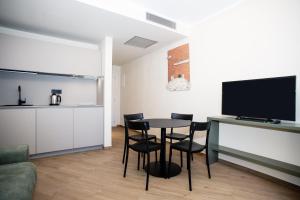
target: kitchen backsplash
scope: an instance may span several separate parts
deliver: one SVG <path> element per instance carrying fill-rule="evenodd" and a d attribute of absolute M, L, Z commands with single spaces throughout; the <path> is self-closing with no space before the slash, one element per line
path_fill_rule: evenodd
<path fill-rule="evenodd" d="M 18 99 L 18 86 L 20 85 L 22 89 L 22 99 L 26 98 L 26 103 L 30 104 L 39 105 L 47 105 L 50 103 L 50 99 L 51 89 L 62 89 L 62 101 L 61 105 L 88 104 L 96 104 L 97 94 L 97 83 L 95 80 L 76 78 L 53 76 L 26 74 L 12 73 L 0 72 L 0 105 L 11 104 L 16 104 Z"/>

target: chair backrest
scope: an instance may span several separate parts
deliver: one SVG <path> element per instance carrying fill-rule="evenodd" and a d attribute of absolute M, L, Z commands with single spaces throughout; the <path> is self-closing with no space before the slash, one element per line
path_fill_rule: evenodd
<path fill-rule="evenodd" d="M 189 134 L 190 142 L 190 147 L 189 145 L 190 151 L 192 146 L 192 145 L 195 132 L 200 131 L 207 131 L 205 146 L 207 150 L 208 146 L 209 137 L 210 129 L 210 122 L 192 122 L 190 128 L 190 136 Z"/>
<path fill-rule="evenodd" d="M 147 150 L 149 150 L 148 135 L 148 130 L 150 129 L 149 122 L 147 121 L 127 121 L 128 130 L 129 129 L 131 129 L 137 131 L 142 131 L 144 134 L 145 138 L 145 142 L 147 146 Z"/>
<path fill-rule="evenodd" d="M 147 121 L 127 121 L 128 128 L 133 130 L 140 131 L 144 131 L 146 134 L 149 129 L 150 129 L 149 122 Z"/>
<path fill-rule="evenodd" d="M 133 120 L 140 120 L 144 119 L 143 114 L 144 113 L 137 113 L 133 114 L 124 114 L 124 118 L 125 134 L 125 141 L 127 142 L 129 134 L 128 127 L 128 121 Z M 143 130 L 142 133 L 143 135 Z"/>
<path fill-rule="evenodd" d="M 183 114 L 175 113 L 171 113 L 171 119 L 176 119 L 187 120 L 192 121 L 193 119 L 193 114 Z M 173 132 L 173 128 L 171 128 L 171 135 Z"/>
<path fill-rule="evenodd" d="M 190 121 L 194 120 L 193 119 L 193 114 L 183 114 L 175 113 L 171 113 L 171 118 L 174 119 L 191 120 Z"/>
<path fill-rule="evenodd" d="M 140 120 L 144 119 L 143 114 L 144 113 L 137 113 L 135 114 L 125 114 L 124 117 L 124 124 L 126 127 L 126 121 L 133 120 Z"/>

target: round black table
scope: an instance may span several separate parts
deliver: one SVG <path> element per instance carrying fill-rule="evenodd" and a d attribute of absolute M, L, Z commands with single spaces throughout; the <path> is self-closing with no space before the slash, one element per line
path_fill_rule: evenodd
<path fill-rule="evenodd" d="M 166 160 L 166 128 L 174 128 L 185 127 L 190 126 L 191 122 L 191 121 L 175 119 L 162 119 L 156 118 L 154 119 L 145 119 L 142 121 L 148 121 L 151 128 L 161 128 L 161 144 L 160 155 L 160 159 L 159 163 L 153 162 L 150 163 L 150 174 L 156 177 L 160 177 L 167 178 L 168 174 L 167 172 L 168 168 L 168 164 Z M 181 167 L 175 163 L 171 163 L 169 175 L 171 177 L 178 175 L 181 171 Z"/>

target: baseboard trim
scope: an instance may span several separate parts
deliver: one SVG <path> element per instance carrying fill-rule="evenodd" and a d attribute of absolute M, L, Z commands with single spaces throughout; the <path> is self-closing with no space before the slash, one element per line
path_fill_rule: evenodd
<path fill-rule="evenodd" d="M 30 155 L 30 159 L 35 159 L 47 157 L 57 156 L 61 156 L 67 154 L 77 153 L 89 151 L 95 150 L 99 150 L 104 149 L 103 145 L 99 145 L 95 146 L 86 147 L 70 149 L 65 150 L 50 152 L 36 154 Z"/>

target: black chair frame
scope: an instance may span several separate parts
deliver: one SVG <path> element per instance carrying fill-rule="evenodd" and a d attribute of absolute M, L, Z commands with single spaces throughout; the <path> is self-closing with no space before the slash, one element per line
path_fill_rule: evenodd
<path fill-rule="evenodd" d="M 140 141 L 144 139 L 144 133 L 143 131 L 140 133 L 136 135 L 132 135 L 130 136 L 128 132 L 128 128 L 126 125 L 126 121 L 135 120 L 144 120 L 143 113 L 137 113 L 135 114 L 125 114 L 124 117 L 125 135 L 124 146 L 122 162 L 124 164 L 125 159 L 125 155 L 127 147 L 127 145 L 126 140 L 128 139 L 132 140 L 136 142 Z M 148 135 L 151 141 L 153 139 L 156 143 L 157 141 L 157 139 L 155 135 Z M 141 154 L 139 152 L 138 154 L 138 163 L 137 168 L 139 171 L 140 167 L 140 158 Z M 145 156 L 146 155 L 142 154 L 143 158 L 143 170 L 145 166 Z M 156 163 L 157 161 L 157 152 L 155 152 L 155 153 Z"/>
<path fill-rule="evenodd" d="M 181 141 L 186 139 L 190 136 L 188 135 L 186 135 L 181 133 L 177 133 L 175 134 L 180 136 L 180 138 L 177 138 L 173 136 L 174 134 L 173 128 L 171 128 L 171 131 L 169 135 L 168 133 L 165 137 L 170 139 L 170 145 L 172 144 L 173 140 L 177 140 Z M 193 114 L 183 114 L 175 113 L 171 113 L 171 119 L 176 119 L 187 120 L 192 121 L 193 119 Z M 183 164 L 183 160 L 182 151 L 180 151 L 180 165 L 182 168 Z M 193 157 L 192 158 L 193 160 Z"/>
<path fill-rule="evenodd" d="M 149 124 L 149 122 L 145 121 L 126 121 L 126 126 L 130 129 L 134 130 L 143 131 L 145 136 L 145 140 L 132 144 L 129 143 L 129 140 L 128 136 L 126 141 L 127 145 L 124 172 L 123 176 L 125 179 L 126 175 L 127 168 L 129 153 L 129 149 L 131 149 L 140 153 L 143 153 L 147 155 L 147 166 L 146 173 L 147 171 L 146 180 L 146 186 L 145 190 L 148 190 L 149 181 L 150 163 L 150 152 L 159 150 L 160 148 L 160 144 L 155 142 L 149 141 L 148 134 L 148 130 L 150 129 Z"/>
<path fill-rule="evenodd" d="M 210 128 L 210 122 L 192 122 L 190 128 L 189 141 L 186 140 L 171 144 L 170 146 L 169 163 L 169 167 L 172 160 L 172 150 L 175 149 L 177 150 L 186 152 L 187 158 L 187 164 L 189 183 L 189 190 L 192 191 L 191 170 L 191 157 L 192 153 L 196 153 L 201 152 L 204 150 L 206 151 L 206 162 L 209 180 L 211 178 L 210 167 L 209 162 L 208 147 Z M 207 132 L 205 144 L 206 145 L 201 145 L 193 142 L 194 135 L 196 131 L 204 131 L 206 130 Z"/>

